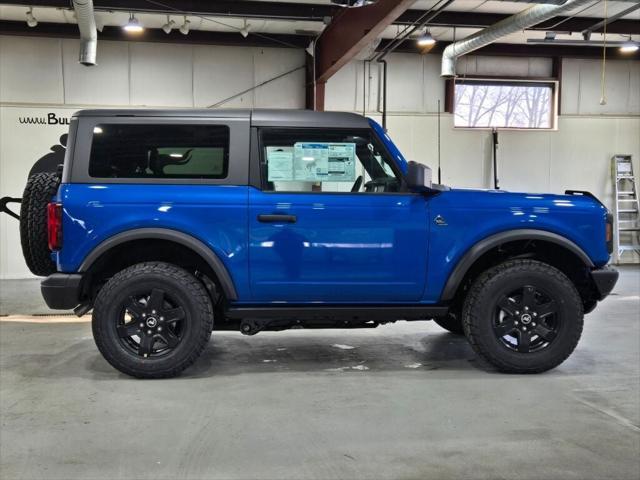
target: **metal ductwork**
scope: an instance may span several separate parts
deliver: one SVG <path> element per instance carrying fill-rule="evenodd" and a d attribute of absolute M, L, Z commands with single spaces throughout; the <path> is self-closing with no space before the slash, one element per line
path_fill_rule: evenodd
<path fill-rule="evenodd" d="M 73 5 L 76 16 L 80 34 L 79 63 L 86 66 L 92 66 L 96 64 L 97 42 L 97 32 L 94 13 L 93 0 L 73 0 Z"/>
<path fill-rule="evenodd" d="M 568 0 L 561 5 L 547 4 L 539 4 L 525 10 L 452 44 L 445 48 L 442 58 L 441 75 L 445 77 L 455 77 L 455 67 L 457 58 L 492 43 L 505 36 L 533 26 L 567 11 L 593 2 L 593 0 Z"/>

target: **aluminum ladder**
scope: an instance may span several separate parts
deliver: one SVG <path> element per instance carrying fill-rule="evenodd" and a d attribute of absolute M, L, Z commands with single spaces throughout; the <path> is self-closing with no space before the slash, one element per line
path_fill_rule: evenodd
<path fill-rule="evenodd" d="M 615 234 L 615 243 L 614 250 L 616 263 L 620 263 L 622 255 L 626 252 L 635 252 L 640 256 L 640 205 L 636 180 L 634 175 L 631 155 L 614 155 L 612 161 L 615 202 L 614 222 Z"/>

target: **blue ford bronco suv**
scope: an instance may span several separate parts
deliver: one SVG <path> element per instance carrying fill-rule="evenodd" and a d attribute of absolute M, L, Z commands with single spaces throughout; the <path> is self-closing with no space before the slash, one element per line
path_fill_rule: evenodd
<path fill-rule="evenodd" d="M 25 259 L 33 272 L 44 277 L 41 293 L 51 309 L 72 309 L 80 316 L 93 309 L 92 329 L 97 347 L 112 366 L 134 377 L 166 377 L 176 375 L 193 363 L 205 347 L 213 330 L 238 330 L 244 334 L 293 328 L 365 328 L 399 320 L 433 320 L 451 332 L 465 335 L 477 353 L 503 372 L 538 373 L 561 364 L 576 347 L 583 327 L 583 316 L 611 292 L 619 274 L 607 266 L 612 248 L 612 216 L 589 192 L 568 191 L 560 195 L 454 189 L 432 183 L 429 167 L 406 160 L 378 123 L 357 114 L 278 110 L 84 110 L 72 116 L 64 166 L 55 173 L 39 173 L 29 178 L 21 209 L 21 237 Z"/>

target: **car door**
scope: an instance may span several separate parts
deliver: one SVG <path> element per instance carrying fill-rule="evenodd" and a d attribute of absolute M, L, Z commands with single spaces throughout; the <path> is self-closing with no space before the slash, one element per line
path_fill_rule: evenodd
<path fill-rule="evenodd" d="M 251 292 L 253 301 L 263 303 L 279 302 L 296 303 L 410 303 L 420 300 L 425 286 L 428 242 L 427 202 L 423 196 L 403 190 L 401 175 L 382 143 L 371 130 L 290 129 L 271 127 L 261 129 L 258 133 L 261 178 L 261 188 L 251 188 L 249 195 L 249 251 Z"/>

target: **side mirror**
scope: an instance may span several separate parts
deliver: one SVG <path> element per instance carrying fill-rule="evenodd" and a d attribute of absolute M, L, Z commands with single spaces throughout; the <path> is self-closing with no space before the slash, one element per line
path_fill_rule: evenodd
<path fill-rule="evenodd" d="M 406 179 L 409 189 L 416 191 L 424 191 L 432 189 L 432 173 L 430 168 L 414 161 L 408 161 L 408 171 L 406 175 Z"/>

